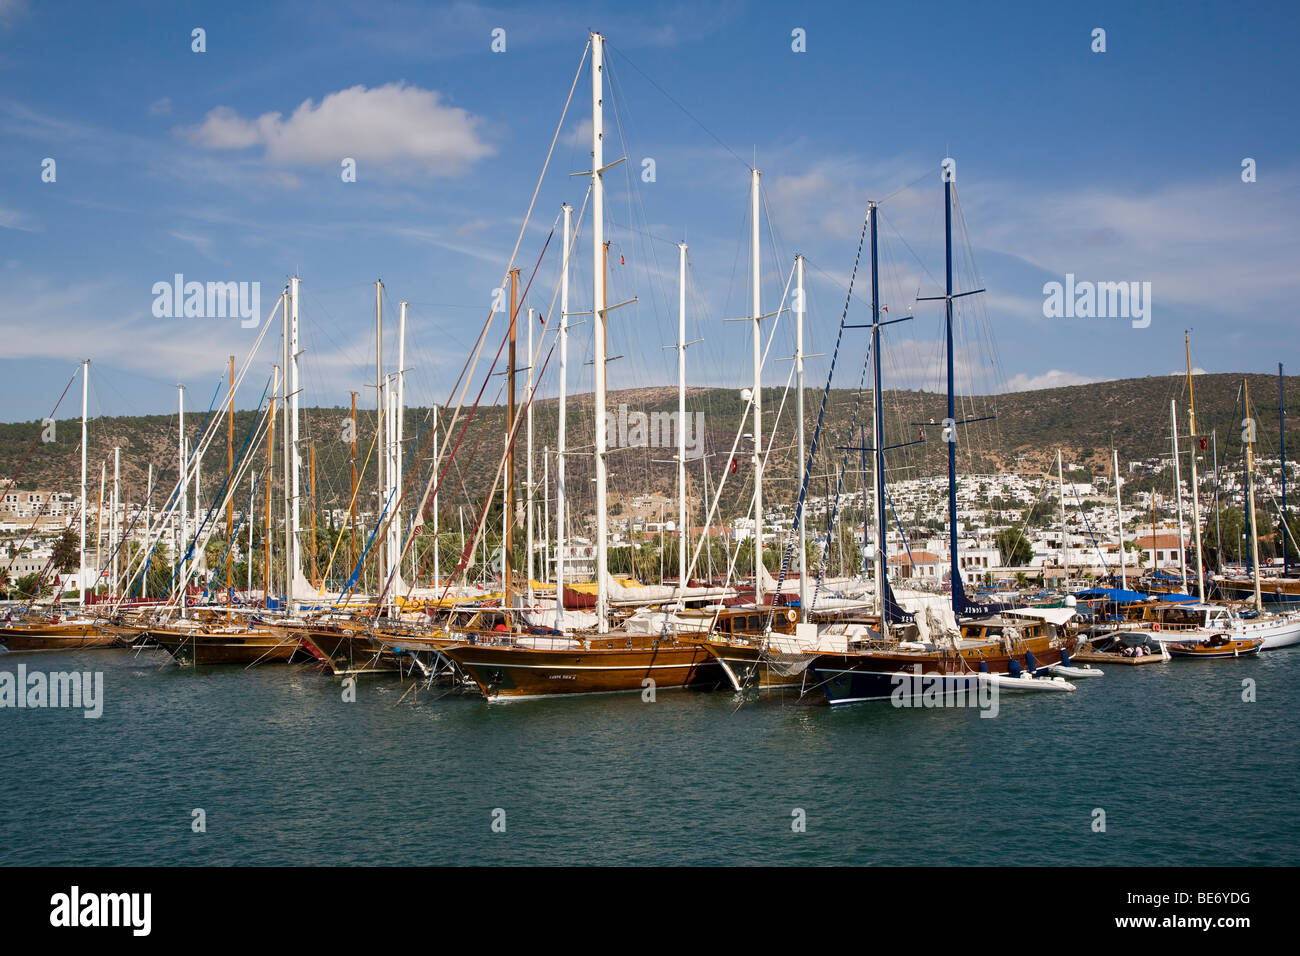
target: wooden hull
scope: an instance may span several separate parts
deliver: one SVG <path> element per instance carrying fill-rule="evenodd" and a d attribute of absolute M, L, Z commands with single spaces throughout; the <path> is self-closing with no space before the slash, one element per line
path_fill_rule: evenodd
<path fill-rule="evenodd" d="M 1131 657 L 1120 653 L 1080 650 L 1071 655 L 1071 659 L 1075 661 L 1114 664 L 1129 666 L 1134 666 L 1166 662 L 1166 658 L 1158 654 L 1145 654 L 1141 656 Z"/>
<path fill-rule="evenodd" d="M 757 644 L 735 643 L 723 641 L 705 641 L 701 644 L 718 663 L 732 689 L 738 692 L 752 691 L 798 692 L 804 685 L 809 676 L 808 668 L 815 655 L 764 655 Z"/>
<path fill-rule="evenodd" d="M 0 628 L 0 643 L 11 652 L 40 651 L 121 646 L 120 642 L 114 634 L 101 632 L 92 622 L 69 624 L 17 624 Z"/>
<path fill-rule="evenodd" d="M 1167 644 L 1167 649 L 1172 657 L 1184 659 L 1219 659 L 1249 656 L 1258 654 L 1263 644 L 1262 638 L 1251 640 L 1235 640 L 1216 645 L 1206 644 L 1183 645 Z"/>
<path fill-rule="evenodd" d="M 251 666 L 256 664 L 281 663 L 306 659 L 297 637 L 288 638 L 268 632 L 248 632 L 241 634 L 214 634 L 174 632 L 155 628 L 149 632 L 154 640 L 183 665 L 194 666 L 223 665 L 236 665 Z"/>
<path fill-rule="evenodd" d="M 715 688 L 725 683 L 718 663 L 700 643 L 679 643 L 626 647 L 624 640 L 591 642 L 606 645 L 568 650 L 548 650 L 507 645 L 458 644 L 445 648 L 442 652 L 473 680 L 488 701 L 586 694 L 641 691 L 652 681 L 656 689 L 683 687 Z"/>

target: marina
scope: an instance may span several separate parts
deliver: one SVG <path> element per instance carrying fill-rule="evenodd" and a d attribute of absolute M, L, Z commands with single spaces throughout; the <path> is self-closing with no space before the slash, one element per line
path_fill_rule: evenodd
<path fill-rule="evenodd" d="M 9 867 L 620 866 L 1231 867 L 1300 865 L 1300 827 L 1286 809 L 1300 778 L 1292 688 L 1300 678 L 1300 524 L 1290 325 L 1294 174 L 1248 157 L 1221 182 L 1190 161 L 1168 182 L 1102 143 L 1066 157 L 1029 138 L 1060 83 L 1111 111 L 1164 109 L 1134 87 L 1124 22 L 1094 29 L 1081 68 L 1039 32 L 1000 38 L 978 60 L 1034 60 L 1035 90 L 985 64 L 969 91 L 956 68 L 975 54 L 927 46 L 945 89 L 903 76 L 875 37 L 931 43 L 914 16 L 784 25 L 766 11 L 700 10 L 698 30 L 626 10 L 591 28 L 578 15 L 398 4 L 348 10 L 342 26 L 271 3 L 256 29 L 217 17 L 147 68 L 130 117 L 62 119 L 69 103 L 0 101 L 0 127 L 42 162 L 42 188 L 2 206 L 1 323 L 11 381 L 0 388 L 0 571 L 0 864 Z M 112 898 L 84 880 L 60 888 L 50 927 L 70 927 L 83 886 L 93 928 Z M 1239 108 L 1179 100 L 1179 122 L 1233 127 Z M 380 918 L 425 925 L 403 894 L 375 883 Z M 0 2 L 0 43 L 21 33 L 46 14 Z M 1115 883 L 1100 900 L 1154 906 L 1163 887 Z M 87 161 L 102 185 L 131 162 L 122 199 L 85 191 Z M 133 64 L 149 64 L 155 33 L 130 14 Z M 1250 139 L 1239 129 L 1196 160 L 1215 164 Z M 147 896 L 130 898 L 132 926 L 148 936 Z M 1170 156 L 1187 157 L 1186 131 L 1161 141 Z M 71 269 L 84 228 L 92 262 Z"/>

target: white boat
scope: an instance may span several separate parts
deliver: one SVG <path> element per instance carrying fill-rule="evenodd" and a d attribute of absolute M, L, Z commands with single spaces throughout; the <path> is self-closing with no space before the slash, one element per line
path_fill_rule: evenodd
<path fill-rule="evenodd" d="M 996 686 L 1000 691 L 1019 692 L 1071 692 L 1077 689 L 1062 677 L 1036 677 L 1023 672 L 1020 676 L 1012 676 L 1007 674 L 979 673 L 979 680 Z"/>

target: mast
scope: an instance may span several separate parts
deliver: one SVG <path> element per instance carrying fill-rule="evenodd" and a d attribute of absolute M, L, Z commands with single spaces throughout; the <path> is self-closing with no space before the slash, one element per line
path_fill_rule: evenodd
<path fill-rule="evenodd" d="M 1068 534 L 1066 524 L 1065 501 L 1063 475 L 1063 463 L 1062 452 L 1058 448 L 1058 482 L 1060 506 L 1062 541 L 1061 546 L 1061 553 L 1063 573 L 1063 589 L 1068 590 L 1069 563 L 1068 540 Z"/>
<path fill-rule="evenodd" d="M 505 434 L 507 463 L 503 478 L 503 528 L 502 551 L 503 586 L 503 608 L 513 608 L 514 593 L 511 580 L 513 569 L 512 541 L 514 517 L 515 465 L 513 434 L 516 411 L 517 332 L 517 287 L 520 270 L 512 269 L 509 275 L 510 301 L 510 315 L 508 333 L 507 392 L 507 408 Z"/>
<path fill-rule="evenodd" d="M 1246 425 L 1245 431 L 1247 475 L 1248 519 L 1250 527 L 1250 540 L 1253 558 L 1252 563 L 1253 568 L 1254 602 L 1256 610 L 1262 612 L 1262 603 L 1258 541 L 1255 513 L 1255 499 L 1253 487 L 1254 459 L 1253 460 L 1254 423 L 1251 417 L 1248 383 L 1244 378 L 1243 381 Z"/>
<path fill-rule="evenodd" d="M 678 362 L 678 418 L 676 426 L 677 438 L 678 544 L 678 581 L 679 595 L 684 594 L 687 580 L 686 556 L 687 550 L 686 531 L 687 517 L 686 494 L 686 383 L 686 282 L 687 244 L 683 242 L 678 244 L 679 252 L 679 301 L 677 358 Z"/>
<path fill-rule="evenodd" d="M 386 422 L 389 434 L 387 475 L 388 479 L 387 500 L 391 501 L 392 512 L 386 537 L 389 543 L 387 551 L 392 584 L 389 590 L 389 606 L 396 606 L 396 592 L 405 590 L 400 564 L 403 533 L 401 518 L 402 441 L 404 433 L 404 384 L 407 302 L 403 301 L 399 304 L 398 367 L 392 378 L 389 395 L 391 407 Z"/>
<path fill-rule="evenodd" d="M 1289 569 L 1289 550 L 1288 543 L 1289 527 L 1287 523 L 1286 475 L 1287 470 L 1285 437 L 1286 415 L 1285 394 L 1283 372 L 1283 365 L 1279 362 L 1278 367 L 1279 401 L 1279 426 L 1281 469 L 1281 507 L 1283 576 L 1287 576 Z"/>
<path fill-rule="evenodd" d="M 1179 550 L 1179 562 L 1182 593 L 1186 593 L 1187 583 L 1186 560 L 1186 550 L 1184 536 L 1184 526 L 1180 463 L 1178 446 L 1176 408 L 1176 400 L 1171 400 L 1171 421 L 1174 467 L 1174 488 L 1177 507 Z"/>
<path fill-rule="evenodd" d="M 282 426 L 281 451 L 282 457 L 282 503 L 285 572 L 283 577 L 285 606 L 287 611 L 292 611 L 293 530 L 290 515 L 293 509 L 291 474 L 293 467 L 291 455 L 291 434 L 289 404 L 289 396 L 291 375 L 290 364 L 290 333 L 289 326 L 291 321 L 288 289 L 282 293 L 282 348 L 283 374 L 280 383 Z"/>
<path fill-rule="evenodd" d="M 437 484 L 433 497 L 433 581 L 435 592 L 440 590 L 439 522 Z M 433 429 L 432 458 L 435 464 L 438 460 L 439 418 L 439 406 L 435 403 L 432 408 L 432 421 Z"/>
<path fill-rule="evenodd" d="M 956 440 L 953 305 L 952 206 L 952 177 L 944 174 L 945 216 L 945 325 L 947 388 L 947 417 L 949 428 L 947 445 L 950 572 L 952 602 L 955 616 L 959 618 L 964 611 L 964 588 L 959 569 L 956 458 Z M 1065 542 L 1063 490 L 1061 499 L 1063 546 Z M 1068 588 L 1068 557 L 1065 572 L 1065 583 Z M 1058 464 L 1061 455 L 1058 449 Z"/>
<path fill-rule="evenodd" d="M 99 496 L 97 512 L 96 547 L 96 585 L 103 576 L 103 538 L 104 524 L 103 517 L 105 488 L 106 482 L 106 462 L 101 461 L 101 476 L 99 486 Z"/>
<path fill-rule="evenodd" d="M 763 500 L 762 491 L 763 449 L 762 445 L 761 346 L 761 314 L 760 301 L 761 273 L 759 219 L 760 213 L 760 171 L 754 168 L 751 172 L 751 247 L 753 339 L 753 389 L 754 499 L 754 548 L 755 604 L 761 606 L 763 602 Z"/>
<path fill-rule="evenodd" d="M 608 583 L 608 546 L 606 435 L 606 293 L 603 263 L 604 246 L 603 73 L 604 36 L 593 32 L 591 36 L 592 48 L 592 221 L 593 285 L 594 421 L 595 441 L 597 588 L 596 612 L 598 633 L 608 633 L 609 588 Z"/>
<path fill-rule="evenodd" d="M 312 573 L 311 581 L 313 585 L 319 587 L 319 576 L 316 545 L 317 539 L 316 478 L 316 466 L 315 445 L 313 441 L 309 446 L 309 494 L 311 527 L 310 550 L 309 549 Z"/>
<path fill-rule="evenodd" d="M 377 279 L 375 285 L 376 325 L 376 376 L 375 383 L 377 398 L 376 436 L 375 447 L 377 466 L 377 478 L 378 496 L 375 512 L 377 516 L 384 503 L 387 489 L 385 470 L 384 437 L 384 386 L 383 363 L 382 314 L 382 296 L 383 284 L 381 279 Z M 383 581 L 387 578 L 387 558 L 383 541 L 375 541 L 379 551 L 379 573 L 378 580 Z"/>
<path fill-rule="evenodd" d="M 299 416 L 300 377 L 299 366 L 299 277 L 293 276 L 290 281 L 291 312 L 289 329 L 288 354 L 289 391 L 290 411 L 289 458 L 291 489 L 288 501 L 289 508 L 288 519 L 291 525 L 289 563 L 286 569 L 286 596 L 292 609 L 293 594 L 307 590 L 307 584 L 301 570 L 302 543 L 299 505 L 302 465 L 300 449 Z"/>
<path fill-rule="evenodd" d="M 254 505 L 256 481 L 256 471 L 250 468 L 250 493 L 248 509 L 246 513 L 246 518 L 248 525 L 248 542 L 246 562 L 247 580 L 247 588 L 245 600 L 251 604 L 252 582 L 254 519 Z"/>
<path fill-rule="evenodd" d="M 526 588 L 528 606 L 532 607 L 534 596 L 533 588 L 534 566 L 534 513 L 535 497 L 534 480 L 533 409 L 533 357 L 534 353 L 533 334 L 534 309 L 530 307 L 528 311 L 527 354 L 528 365 L 525 389 L 526 413 L 526 556 L 527 583 Z"/>
<path fill-rule="evenodd" d="M 274 432 L 276 411 L 275 407 L 279 384 L 280 366 L 273 365 L 273 380 L 269 403 L 269 421 L 267 433 L 267 451 L 265 511 L 264 558 L 264 605 L 269 607 L 272 584 L 273 542 L 272 519 L 274 453 Z"/>
<path fill-rule="evenodd" d="M 885 557 L 884 470 L 883 405 L 881 365 L 881 328 L 879 294 L 877 232 L 878 204 L 872 200 L 869 204 L 872 292 L 872 317 L 873 401 L 873 435 L 875 478 L 875 493 L 876 545 L 873 560 L 876 575 L 875 594 L 882 637 L 889 638 L 888 610 L 885 597 L 887 583 Z"/>
<path fill-rule="evenodd" d="M 550 574 L 547 563 L 550 552 L 550 484 L 549 473 L 550 451 L 549 446 L 544 446 L 542 460 L 543 465 L 542 488 L 543 493 L 542 498 L 543 513 L 541 525 L 542 535 L 542 558 L 540 572 L 542 582 L 549 582 Z"/>
<path fill-rule="evenodd" d="M 356 402 L 357 392 L 351 391 L 351 398 L 351 447 L 350 451 L 351 473 L 351 494 L 349 504 L 349 520 L 350 538 L 349 542 L 350 566 L 355 567 L 357 559 L 356 552 L 356 505 L 357 487 L 356 452 Z"/>
<path fill-rule="evenodd" d="M 188 579 L 189 573 L 188 560 L 186 556 L 186 528 L 187 512 L 188 472 L 186 456 L 184 426 L 184 385 L 178 385 L 178 453 L 180 508 L 177 559 L 181 571 L 180 578 L 181 585 L 179 599 L 180 617 L 185 618 L 186 604 L 185 583 Z"/>
<path fill-rule="evenodd" d="M 1115 484 L 1115 491 L 1118 525 L 1119 549 L 1121 576 L 1121 587 L 1127 591 L 1127 581 L 1125 559 L 1122 507 L 1120 485 L 1120 478 L 1117 449 L 1113 449 L 1113 453 Z"/>
<path fill-rule="evenodd" d="M 228 479 L 233 485 L 234 477 L 233 455 L 234 411 L 233 403 L 234 399 L 235 356 L 230 355 L 229 363 L 228 436 Z M 233 533 L 233 494 L 228 497 L 227 508 L 227 538 L 228 544 L 226 566 L 226 598 L 228 606 L 232 601 L 232 581 L 234 550 Z M 227 621 L 232 617 L 228 611 Z"/>
<path fill-rule="evenodd" d="M 1211 437 L 1215 483 L 1214 500 L 1216 544 L 1216 569 L 1221 572 L 1223 565 L 1223 555 L 1221 533 L 1220 510 L 1220 475 L 1217 457 L 1217 430 L 1212 430 Z"/>
<path fill-rule="evenodd" d="M 148 530 L 151 526 L 151 508 L 153 481 L 153 468 L 151 462 L 148 466 L 144 518 L 144 525 L 146 532 L 144 543 L 147 547 L 149 543 Z M 142 566 L 141 575 L 140 594 L 142 598 L 146 597 L 147 580 L 148 554 Z"/>
<path fill-rule="evenodd" d="M 1196 541 L 1196 572 L 1198 592 L 1198 601 L 1205 602 L 1205 594 L 1203 548 L 1201 537 L 1197 461 L 1198 441 L 1196 431 L 1194 388 L 1190 360 L 1190 341 L 1189 332 L 1185 330 L 1185 341 L 1188 375 L 1190 435 L 1191 449 L 1191 476 L 1193 507 L 1193 530 Z"/>
<path fill-rule="evenodd" d="M 565 475 L 567 374 L 568 307 L 569 291 L 569 260 L 571 249 L 571 229 L 572 209 L 567 203 L 562 205 L 563 217 L 563 248 L 559 340 L 560 356 L 557 436 L 558 444 L 556 467 L 556 542 L 555 559 L 556 617 L 555 628 L 563 631 L 563 606 L 566 493 Z"/>
<path fill-rule="evenodd" d="M 109 525 L 109 545 L 111 565 L 110 596 L 116 596 L 117 588 L 119 567 L 118 552 L 120 548 L 120 526 L 118 514 L 120 499 L 120 446 L 114 446 L 114 472 L 111 501 L 111 509 Z"/>
<path fill-rule="evenodd" d="M 86 496 L 87 474 L 87 424 L 89 359 L 83 361 L 83 385 L 81 439 L 80 506 L 80 557 L 79 580 L 79 607 L 84 608 L 86 604 L 87 571 L 86 558 L 87 503 Z"/>
<path fill-rule="evenodd" d="M 804 348 L 803 343 L 805 312 L 804 289 L 804 255 L 796 255 L 796 339 L 795 362 L 797 399 L 796 410 L 797 417 L 798 483 L 800 488 L 804 488 L 806 479 L 804 393 Z M 799 596 L 799 622 L 807 622 L 808 617 L 806 521 L 801 513 L 799 518 L 798 545 L 799 552 L 798 565 L 800 577 L 798 590 Z"/>

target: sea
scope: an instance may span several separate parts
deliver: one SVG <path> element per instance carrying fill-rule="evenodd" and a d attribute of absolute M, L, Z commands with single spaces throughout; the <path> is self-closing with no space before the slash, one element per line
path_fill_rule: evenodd
<path fill-rule="evenodd" d="M 1103 678 L 1078 681 L 1075 693 L 1001 695 L 995 718 L 969 708 L 896 708 L 886 701 L 830 709 L 814 697 L 741 699 L 729 692 L 659 690 L 650 701 L 635 693 L 488 704 L 476 696 L 382 675 L 361 676 L 353 689 L 306 665 L 186 669 L 159 650 L 110 649 L 0 655 L 0 671 L 101 673 L 102 716 L 88 719 L 82 709 L 0 707 L 0 865 L 852 865 L 1295 865 L 1300 862 L 1300 817 L 1292 809 L 1300 789 L 1300 714 L 1291 693 L 1300 685 L 1300 647 L 1243 659 L 1103 668 Z"/>

